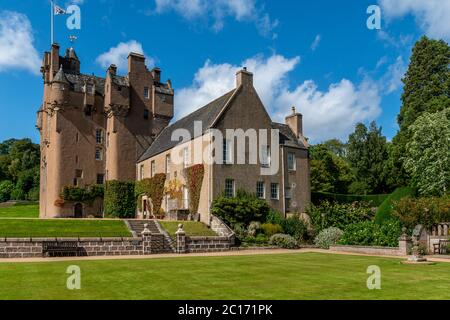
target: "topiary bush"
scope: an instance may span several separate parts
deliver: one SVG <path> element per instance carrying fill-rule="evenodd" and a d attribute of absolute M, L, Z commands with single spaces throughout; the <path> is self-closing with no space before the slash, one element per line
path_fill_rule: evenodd
<path fill-rule="evenodd" d="M 275 234 L 270 238 L 269 243 L 271 245 L 287 249 L 293 249 L 297 248 L 297 242 L 292 236 L 285 234 Z"/>
<path fill-rule="evenodd" d="M 212 204 L 211 213 L 222 219 L 227 224 L 234 229 L 236 224 L 241 224 L 246 228 L 252 221 L 261 222 L 265 222 L 269 213 L 270 208 L 266 201 L 259 199 L 254 195 L 244 191 L 238 191 L 236 197 L 230 198 L 223 196 L 218 197 Z"/>
<path fill-rule="evenodd" d="M 414 189 L 409 187 L 402 187 L 398 188 L 384 200 L 381 204 L 377 209 L 375 217 L 375 223 L 381 224 L 385 221 L 390 220 L 393 216 L 393 208 L 394 202 L 398 201 L 406 197 L 413 197 L 416 193 Z"/>
<path fill-rule="evenodd" d="M 104 198 L 104 211 L 106 216 L 120 218 L 131 218 L 135 217 L 136 209 L 135 186 L 135 182 L 120 181 L 114 180 L 112 181 L 107 181 L 105 189 Z"/>
<path fill-rule="evenodd" d="M 281 225 L 277 224 L 270 223 L 266 223 L 261 225 L 261 229 L 266 236 L 269 237 L 273 236 L 275 234 L 279 234 L 283 233 L 283 229 Z"/>
<path fill-rule="evenodd" d="M 329 249 L 330 246 L 336 244 L 338 241 L 343 235 L 343 231 L 338 228 L 332 227 L 331 227 L 321 231 L 316 237 L 314 241 L 315 245 L 319 246 L 321 248 L 325 249 Z"/>

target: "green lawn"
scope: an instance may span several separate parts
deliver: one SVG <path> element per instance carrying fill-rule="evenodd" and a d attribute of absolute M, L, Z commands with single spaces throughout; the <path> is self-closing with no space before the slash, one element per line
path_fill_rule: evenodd
<path fill-rule="evenodd" d="M 116 221 L 112 220 L 62 220 L 56 219 L 50 220 L 28 219 L 0 219 L 0 237 L 86 237 L 129 237 L 131 234 L 123 221 L 119 220 Z"/>
<path fill-rule="evenodd" d="M 160 225 L 167 231 L 172 238 L 175 238 L 175 233 L 178 229 L 178 225 L 181 223 L 184 227 L 184 231 L 185 231 L 187 236 L 217 236 L 217 234 L 206 226 L 206 225 L 200 222 L 186 221 L 179 222 L 173 221 L 159 221 Z"/>
<path fill-rule="evenodd" d="M 26 263 L 0 263 L 0 299 L 238 299 L 288 299 L 292 300 L 303 299 L 450 299 L 450 264 L 444 263 L 428 266 L 401 265 L 399 259 L 308 253 L 303 254 L 267 255 L 224 257 L 190 257 L 138 260 L 91 261 Z M 71 264 L 81 267 L 81 290 L 73 291 L 66 289 L 67 269 Z M 366 286 L 368 275 L 366 271 L 369 265 L 376 265 L 381 268 L 382 276 L 381 290 L 368 290 Z"/>
<path fill-rule="evenodd" d="M 39 205 L 37 204 L 16 204 L 16 205 L 8 207 L 0 207 L 0 219 L 3 218 L 38 218 L 39 216 Z"/>

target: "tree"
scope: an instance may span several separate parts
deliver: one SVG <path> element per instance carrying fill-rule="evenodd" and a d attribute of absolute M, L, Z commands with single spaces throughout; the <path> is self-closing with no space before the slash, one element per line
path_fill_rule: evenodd
<path fill-rule="evenodd" d="M 421 195 L 444 195 L 449 192 L 450 182 L 450 107 L 442 111 L 434 113 L 424 113 L 410 127 L 412 137 L 410 141 L 407 145 L 407 153 L 405 161 L 405 168 L 411 174 L 412 182 L 416 187 Z"/>
<path fill-rule="evenodd" d="M 4 202 L 10 200 L 12 191 L 13 191 L 14 186 L 12 182 L 10 181 L 4 181 L 0 182 L 0 202 Z"/>
<path fill-rule="evenodd" d="M 390 153 L 389 175 L 393 181 L 397 181 L 397 186 L 401 186 L 407 184 L 409 180 L 408 172 L 404 169 L 404 160 L 407 155 L 407 150 L 406 146 L 411 138 L 411 133 L 409 128 L 419 116 L 426 112 L 435 113 L 450 107 L 450 48 L 448 44 L 441 40 L 435 40 L 423 37 L 414 46 L 409 66 L 404 78 L 402 80 L 404 84 L 404 91 L 402 95 L 402 104 L 400 112 L 398 116 L 398 123 L 400 127 L 398 134 L 394 137 L 392 149 Z"/>
<path fill-rule="evenodd" d="M 386 191 L 386 185 L 384 177 L 384 173 L 386 162 L 388 156 L 386 139 L 381 132 L 381 126 L 379 129 L 374 121 L 370 125 L 369 129 L 362 123 L 357 124 L 354 132 L 349 136 L 348 147 L 348 159 L 352 167 L 355 171 L 359 186 L 363 186 L 363 188 L 367 190 L 360 190 L 368 193 L 381 193 Z"/>

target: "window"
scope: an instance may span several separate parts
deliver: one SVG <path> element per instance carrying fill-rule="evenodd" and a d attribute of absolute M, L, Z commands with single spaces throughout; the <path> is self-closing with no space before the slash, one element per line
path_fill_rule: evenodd
<path fill-rule="evenodd" d="M 84 109 L 85 116 L 90 116 L 92 115 L 92 111 L 93 107 L 92 105 L 86 105 Z"/>
<path fill-rule="evenodd" d="M 259 199 L 265 199 L 265 183 L 261 181 L 258 181 L 257 183 L 256 190 L 256 194 Z"/>
<path fill-rule="evenodd" d="M 106 140 L 107 149 L 109 147 L 110 135 L 109 131 L 107 134 L 107 142 Z"/>
<path fill-rule="evenodd" d="M 264 145 L 266 146 L 261 146 L 261 165 L 265 167 L 270 167 L 271 160 L 270 159 L 270 146 Z"/>
<path fill-rule="evenodd" d="M 102 144 L 103 142 L 103 130 L 101 129 L 96 129 L 96 143 L 98 144 Z"/>
<path fill-rule="evenodd" d="M 79 169 L 76 169 L 75 172 L 75 177 L 78 178 L 82 178 L 83 176 L 83 170 Z"/>
<path fill-rule="evenodd" d="M 104 174 L 97 174 L 97 184 L 102 185 L 104 184 Z"/>
<path fill-rule="evenodd" d="M 183 209 L 189 209 L 189 195 L 188 188 L 184 186 L 183 189 Z"/>
<path fill-rule="evenodd" d="M 79 142 L 79 134 L 77 131 L 76 136 L 76 142 Z"/>
<path fill-rule="evenodd" d="M 165 163 L 166 169 L 165 167 L 166 178 L 169 179 L 170 179 L 170 170 L 171 160 L 170 155 L 166 155 L 166 159 Z"/>
<path fill-rule="evenodd" d="M 149 110 L 145 109 L 144 112 L 144 119 L 147 119 L 145 120 L 149 119 Z"/>
<path fill-rule="evenodd" d="M 225 182 L 225 196 L 231 198 L 235 196 L 235 185 L 234 180 L 230 179 L 226 179 Z"/>
<path fill-rule="evenodd" d="M 295 171 L 296 169 L 296 158 L 294 153 L 288 153 L 288 170 L 291 171 Z"/>
<path fill-rule="evenodd" d="M 155 176 L 156 172 L 156 166 L 155 161 L 151 161 L 151 177 L 153 178 Z"/>
<path fill-rule="evenodd" d="M 186 168 L 189 166 L 190 162 L 189 148 L 184 148 L 183 151 L 183 167 Z"/>
<path fill-rule="evenodd" d="M 292 189 L 290 187 L 286 187 L 288 188 L 285 188 L 285 198 L 287 199 L 291 199 L 292 197 Z"/>
<path fill-rule="evenodd" d="M 144 178 L 144 165 L 142 165 L 140 166 L 140 170 L 139 174 L 140 180 L 143 180 Z"/>
<path fill-rule="evenodd" d="M 95 160 L 100 161 L 102 160 L 102 150 L 100 148 L 96 148 L 95 153 Z"/>
<path fill-rule="evenodd" d="M 226 139 L 224 139 L 223 142 L 223 164 L 232 164 L 232 156 L 231 145 L 231 141 Z"/>
<path fill-rule="evenodd" d="M 271 183 L 271 199 L 275 200 L 279 200 L 279 184 L 277 183 Z"/>
<path fill-rule="evenodd" d="M 144 97 L 145 99 L 149 99 L 150 97 L 149 89 L 148 87 L 144 87 Z"/>

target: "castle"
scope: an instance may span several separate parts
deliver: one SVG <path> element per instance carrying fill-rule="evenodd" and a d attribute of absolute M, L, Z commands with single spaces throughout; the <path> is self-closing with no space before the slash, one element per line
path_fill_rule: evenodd
<path fill-rule="evenodd" d="M 53 44 L 50 52 L 46 52 L 43 61 L 42 72 L 44 79 L 44 101 L 38 113 L 38 126 L 41 136 L 40 218 L 102 216 L 103 204 L 101 199 L 83 203 L 61 200 L 61 193 L 64 187 L 71 186 L 86 187 L 112 180 L 127 181 L 142 180 L 163 172 L 166 176 L 166 183 L 174 179 L 182 183 L 182 201 L 174 201 L 165 195 L 161 206 L 164 212 L 168 213 L 189 208 L 189 194 L 185 174 L 187 168 L 199 164 L 204 167 L 204 177 L 199 193 L 198 213 L 202 222 L 209 224 L 211 203 L 220 195 L 234 196 L 238 190 L 243 189 L 268 202 L 270 206 L 285 216 L 291 213 L 304 213 L 310 202 L 310 173 L 308 144 L 303 134 L 302 115 L 295 110 L 286 117 L 285 123 L 277 123 L 272 121 L 253 85 L 253 74 L 244 69 L 236 73 L 236 88 L 169 126 L 174 113 L 174 92 L 170 80 L 162 84 L 160 68 L 146 69 L 144 56 L 130 52 L 128 59 L 128 73 L 125 77 L 117 75 L 117 68 L 113 64 L 108 68 L 105 79 L 80 73 L 80 62 L 73 48 L 66 50 L 65 55 L 60 57 L 58 44 Z M 214 130 L 224 134 L 229 130 L 242 131 L 245 137 L 239 141 L 245 146 L 240 155 L 236 154 L 234 145 L 241 138 L 223 139 L 219 154 L 223 153 L 224 162 L 218 163 L 196 158 L 192 150 L 200 144 L 201 154 L 211 154 L 207 148 L 214 139 L 211 134 Z M 153 217 L 161 208 L 153 208 L 152 200 L 144 195 L 139 200 L 137 218 Z M 277 132 L 276 141 L 272 140 L 263 145 L 259 136 L 257 141 L 250 142 L 251 130 L 268 130 Z M 239 163 L 239 155 L 249 160 L 252 143 L 258 145 L 265 155 L 253 163 Z M 180 142 L 172 137 L 179 128 L 192 135 L 189 141 Z M 267 175 L 260 173 L 266 168 L 273 167 L 272 162 L 277 166 L 273 174 Z M 174 152 L 181 153 L 182 162 L 174 162 Z M 195 129 L 195 122 L 201 122 L 203 127 L 200 131 Z"/>
<path fill-rule="evenodd" d="M 157 68 L 148 71 L 143 55 L 131 53 L 128 58 L 128 73 L 126 77 L 119 76 L 115 64 L 109 67 L 104 78 L 80 73 L 80 62 L 74 49 L 67 49 L 64 56 L 60 56 L 60 49 L 57 44 L 53 44 L 50 52 L 45 52 L 41 70 L 44 82 L 44 93 L 43 102 L 37 117 L 37 127 L 40 132 L 41 159 L 40 176 L 40 218 L 102 216 L 102 203 L 99 199 L 89 205 L 66 203 L 60 199 L 62 189 L 66 186 L 86 186 L 103 183 L 108 180 L 116 180 L 127 181 L 136 179 L 136 162 L 172 119 L 174 110 L 174 91 L 170 81 L 161 84 L 161 70 Z"/>

